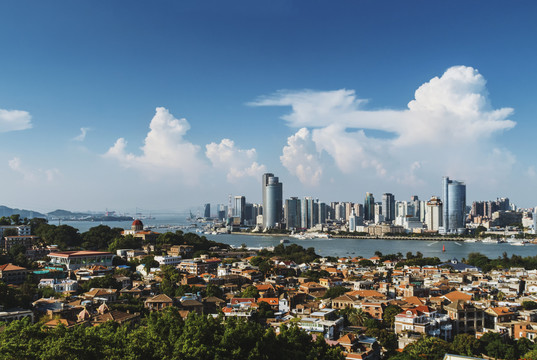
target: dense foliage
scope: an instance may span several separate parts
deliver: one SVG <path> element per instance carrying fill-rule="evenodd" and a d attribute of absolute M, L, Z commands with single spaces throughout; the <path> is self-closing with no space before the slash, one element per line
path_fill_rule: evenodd
<path fill-rule="evenodd" d="M 298 264 L 312 262 L 320 257 L 315 253 L 315 249 L 312 247 L 305 249 L 301 246 L 296 244 L 291 244 L 287 246 L 283 244 L 279 244 L 271 251 L 264 249 L 259 252 L 259 255 L 266 257 L 275 256 L 279 257 L 284 260 L 289 260 L 294 262 Z"/>
<path fill-rule="evenodd" d="M 62 326 L 52 329 L 46 329 L 40 323 L 32 324 L 27 321 L 16 321 L 9 324 L 0 334 L 0 359 L 89 359 L 145 359 L 149 360 L 166 359 L 222 359 L 343 359 L 340 349 L 329 347 L 321 336 L 315 342 L 310 335 L 294 326 L 288 328 L 282 327 L 279 335 L 255 322 L 248 322 L 237 318 L 226 319 L 190 314 L 186 320 L 181 319 L 176 310 L 169 308 L 162 312 L 149 314 L 139 325 L 119 325 L 111 322 L 95 327 L 78 326 L 68 329 Z"/>
<path fill-rule="evenodd" d="M 473 252 L 468 255 L 468 259 L 464 260 L 467 263 L 479 267 L 484 272 L 486 272 L 495 269 L 504 269 L 514 267 L 522 267 L 528 270 L 537 269 L 537 256 L 531 256 L 523 257 L 519 255 L 513 254 L 510 258 L 505 251 L 502 255 L 495 259 L 490 259 L 486 256 L 482 254 L 477 252 Z"/>

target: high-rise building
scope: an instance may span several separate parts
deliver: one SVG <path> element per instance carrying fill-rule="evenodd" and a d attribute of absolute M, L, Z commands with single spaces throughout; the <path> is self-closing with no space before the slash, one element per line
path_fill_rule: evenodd
<path fill-rule="evenodd" d="M 292 197 L 285 200 L 284 212 L 284 216 L 287 229 L 296 229 L 301 227 L 301 201 L 296 197 Z"/>
<path fill-rule="evenodd" d="M 322 224 L 326 224 L 327 220 L 329 216 L 329 206 L 325 203 L 319 203 L 318 206 L 319 211 L 318 218 L 318 223 Z"/>
<path fill-rule="evenodd" d="M 384 221 L 389 222 L 395 220 L 395 198 L 393 194 L 389 193 L 385 193 L 382 197 L 382 214 L 384 217 Z"/>
<path fill-rule="evenodd" d="M 437 231 L 442 227 L 442 201 L 437 197 L 433 196 L 426 204 L 426 209 L 425 222 L 427 226 L 428 230 L 432 230 Z"/>
<path fill-rule="evenodd" d="M 349 217 L 349 231 L 351 232 L 355 232 L 356 230 L 356 225 L 357 219 L 356 214 L 353 208 L 351 213 Z"/>
<path fill-rule="evenodd" d="M 245 219 L 246 204 L 246 200 L 245 196 L 236 196 L 234 197 L 234 201 L 233 216 L 239 218 L 240 218 L 240 223 L 243 224 Z"/>
<path fill-rule="evenodd" d="M 465 231 L 466 196 L 466 185 L 462 182 L 454 180 L 450 180 L 449 177 L 443 177 L 443 227 L 442 232 L 447 233 L 459 232 L 460 233 Z"/>
<path fill-rule="evenodd" d="M 305 197 L 301 203 L 301 227 L 307 229 L 311 228 L 319 223 L 319 207 L 318 200 L 316 200 L 311 197 Z"/>
<path fill-rule="evenodd" d="M 207 218 L 211 217 L 211 210 L 210 203 L 208 203 L 204 205 L 204 217 Z"/>
<path fill-rule="evenodd" d="M 345 207 L 343 203 L 336 203 L 334 207 L 335 220 L 342 221 L 346 220 L 345 211 Z"/>
<path fill-rule="evenodd" d="M 420 201 L 417 195 L 413 195 L 412 197 L 411 195 L 411 203 L 413 204 L 414 214 L 411 215 L 414 217 L 419 218 L 420 214 Z"/>
<path fill-rule="evenodd" d="M 263 201 L 263 224 L 265 229 L 275 228 L 281 224 L 283 215 L 283 186 L 278 177 L 275 177 L 273 174 L 267 173 L 262 175 Z"/>
<path fill-rule="evenodd" d="M 372 193 L 367 192 L 366 195 L 364 203 L 364 220 L 374 221 L 374 214 L 375 204 L 374 197 Z"/>

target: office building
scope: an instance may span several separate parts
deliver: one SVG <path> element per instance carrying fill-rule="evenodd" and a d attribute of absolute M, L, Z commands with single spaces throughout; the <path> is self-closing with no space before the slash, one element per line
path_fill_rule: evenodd
<path fill-rule="evenodd" d="M 426 209 L 425 222 L 428 230 L 437 231 L 442 227 L 442 218 L 443 214 L 442 209 L 442 201 L 437 197 L 433 196 L 426 204 Z"/>
<path fill-rule="evenodd" d="M 300 228 L 301 226 L 301 201 L 296 197 L 291 197 L 290 199 L 286 199 L 284 209 L 284 215 L 286 226 L 286 228 L 290 230 Z"/>
<path fill-rule="evenodd" d="M 204 217 L 207 218 L 211 217 L 211 216 L 210 210 L 211 211 L 210 203 L 208 203 L 204 205 Z"/>
<path fill-rule="evenodd" d="M 393 194 L 389 193 L 385 193 L 382 197 L 382 214 L 384 217 L 384 221 L 389 222 L 395 220 L 395 198 Z"/>
<path fill-rule="evenodd" d="M 305 229 L 309 229 L 313 227 L 319 223 L 319 207 L 318 200 L 316 200 L 311 197 L 305 197 L 301 203 L 301 227 Z"/>
<path fill-rule="evenodd" d="M 283 215 L 283 186 L 281 182 L 279 182 L 279 178 L 270 173 L 266 173 L 262 175 L 263 203 L 263 225 L 264 229 L 269 229 L 278 227 L 281 224 Z"/>
<path fill-rule="evenodd" d="M 349 217 L 349 230 L 350 232 L 354 232 L 356 231 L 357 219 L 356 214 L 353 208 L 351 213 Z"/>
<path fill-rule="evenodd" d="M 464 233 L 465 229 L 466 197 L 466 185 L 462 182 L 454 180 L 450 180 L 449 177 L 443 177 L 443 229 L 439 230 L 444 233 Z"/>
<path fill-rule="evenodd" d="M 367 192 L 366 195 L 364 203 L 364 220 L 373 221 L 374 221 L 374 214 L 375 204 L 374 197 L 372 193 Z"/>
<path fill-rule="evenodd" d="M 246 201 L 245 196 L 235 196 L 234 199 L 234 203 L 233 216 L 237 218 L 240 218 L 240 224 L 244 224 L 245 217 L 246 211 Z"/>

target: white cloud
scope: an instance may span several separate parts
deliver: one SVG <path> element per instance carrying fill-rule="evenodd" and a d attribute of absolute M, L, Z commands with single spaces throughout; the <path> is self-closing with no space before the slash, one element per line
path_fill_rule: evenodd
<path fill-rule="evenodd" d="M 203 161 L 199 156 L 200 147 L 191 143 L 183 138 L 191 127 L 186 119 L 176 119 L 165 107 L 157 107 L 156 112 L 150 123 L 150 130 L 147 134 L 143 145 L 141 155 L 136 155 L 132 153 L 128 153 L 126 149 L 127 141 L 123 138 L 119 138 L 115 143 L 104 155 L 105 157 L 117 159 L 123 167 L 129 168 L 133 168 L 144 171 L 150 177 L 154 177 L 156 173 L 169 172 L 181 174 L 188 182 L 194 182 L 205 167 Z"/>
<path fill-rule="evenodd" d="M 5 132 L 28 129 L 32 127 L 31 120 L 31 116 L 28 112 L 19 110 L 10 110 L 0 109 L 0 132 Z"/>
<path fill-rule="evenodd" d="M 77 141 L 81 142 L 85 140 L 87 133 L 87 132 L 91 129 L 87 127 L 84 127 L 80 128 L 81 133 L 72 139 L 75 141 Z"/>
<path fill-rule="evenodd" d="M 315 92 L 310 90 L 296 92 L 282 91 L 270 96 L 260 98 L 250 104 L 256 106 L 291 106 L 292 111 L 282 117 L 291 127 L 311 129 L 311 137 L 317 150 L 328 153 L 342 173 L 380 178 L 403 184 L 416 184 L 428 174 L 434 178 L 441 175 L 460 176 L 467 178 L 492 176 L 497 168 L 498 153 L 493 151 L 492 136 L 515 126 L 515 122 L 508 119 L 514 110 L 510 108 L 493 109 L 488 99 L 485 79 L 476 69 L 464 66 L 450 67 L 441 77 L 435 77 L 417 89 L 413 100 L 408 103 L 408 108 L 401 110 L 364 110 L 367 101 L 358 98 L 353 90 L 344 89 L 332 91 Z M 308 158 L 312 151 L 295 147 L 293 157 L 297 159 Z M 507 154 L 502 169 L 513 164 L 512 156 Z M 369 136 L 369 130 L 384 132 L 389 136 Z M 292 163 L 291 156 L 287 156 L 287 164 Z M 300 173 L 291 171 L 300 178 Z M 506 150 L 500 150 L 505 156 Z"/>
<path fill-rule="evenodd" d="M 60 175 L 59 170 L 55 168 L 51 169 L 30 169 L 23 165 L 19 157 L 15 157 L 8 162 L 9 167 L 14 171 L 22 175 L 24 180 L 30 182 L 37 182 L 42 181 L 53 182 L 58 175 Z"/>
<path fill-rule="evenodd" d="M 259 178 L 266 170 L 265 166 L 261 165 L 256 162 L 257 154 L 254 148 L 246 150 L 240 149 L 235 147 L 234 141 L 227 139 L 222 139 L 219 144 L 213 142 L 206 145 L 206 155 L 216 169 L 223 169 L 227 171 L 227 181 L 234 182 L 242 177 L 249 176 Z"/>
<path fill-rule="evenodd" d="M 287 139 L 287 144 L 283 149 L 283 153 L 280 159 L 282 163 L 293 175 L 297 176 L 301 183 L 314 186 L 318 185 L 323 171 L 322 167 L 319 160 L 319 155 L 315 150 L 315 146 L 311 139 L 311 135 L 307 128 L 301 128 L 298 132 Z"/>

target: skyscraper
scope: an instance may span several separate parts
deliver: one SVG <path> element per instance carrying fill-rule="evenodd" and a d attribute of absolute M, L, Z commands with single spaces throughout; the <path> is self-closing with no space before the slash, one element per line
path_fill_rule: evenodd
<path fill-rule="evenodd" d="M 466 185 L 462 182 L 454 180 L 450 180 L 449 177 L 443 177 L 443 233 L 461 232 L 465 232 L 466 192 Z"/>
<path fill-rule="evenodd" d="M 239 217 L 240 219 L 240 223 L 243 224 L 245 219 L 245 213 L 246 201 L 245 196 L 235 196 L 234 199 L 234 209 L 233 216 L 235 217 Z"/>
<path fill-rule="evenodd" d="M 285 200 L 284 212 L 284 216 L 287 229 L 296 229 L 301 227 L 301 201 L 296 197 L 292 197 Z"/>
<path fill-rule="evenodd" d="M 391 222 L 391 221 L 395 220 L 395 198 L 393 194 L 389 193 L 385 193 L 382 197 L 382 215 L 384 216 L 384 220 L 387 222 Z"/>
<path fill-rule="evenodd" d="M 281 223 L 283 214 L 283 186 L 281 182 L 279 182 L 279 178 L 270 173 L 262 174 L 263 204 L 263 227 L 266 229 L 274 228 Z"/>
<path fill-rule="evenodd" d="M 311 197 L 305 197 L 301 203 L 301 228 L 311 228 L 319 223 L 319 211 L 318 200 L 316 200 Z"/>
<path fill-rule="evenodd" d="M 210 203 L 208 203 L 204 205 L 204 217 L 207 218 L 211 217 L 210 208 Z"/>
<path fill-rule="evenodd" d="M 374 212 L 375 206 L 374 197 L 372 193 L 367 192 L 366 195 L 364 203 L 364 220 L 374 221 Z"/>
<path fill-rule="evenodd" d="M 427 226 L 428 230 L 434 231 L 438 231 L 442 224 L 442 201 L 437 197 L 433 196 L 426 204 L 426 209 L 425 222 Z"/>

